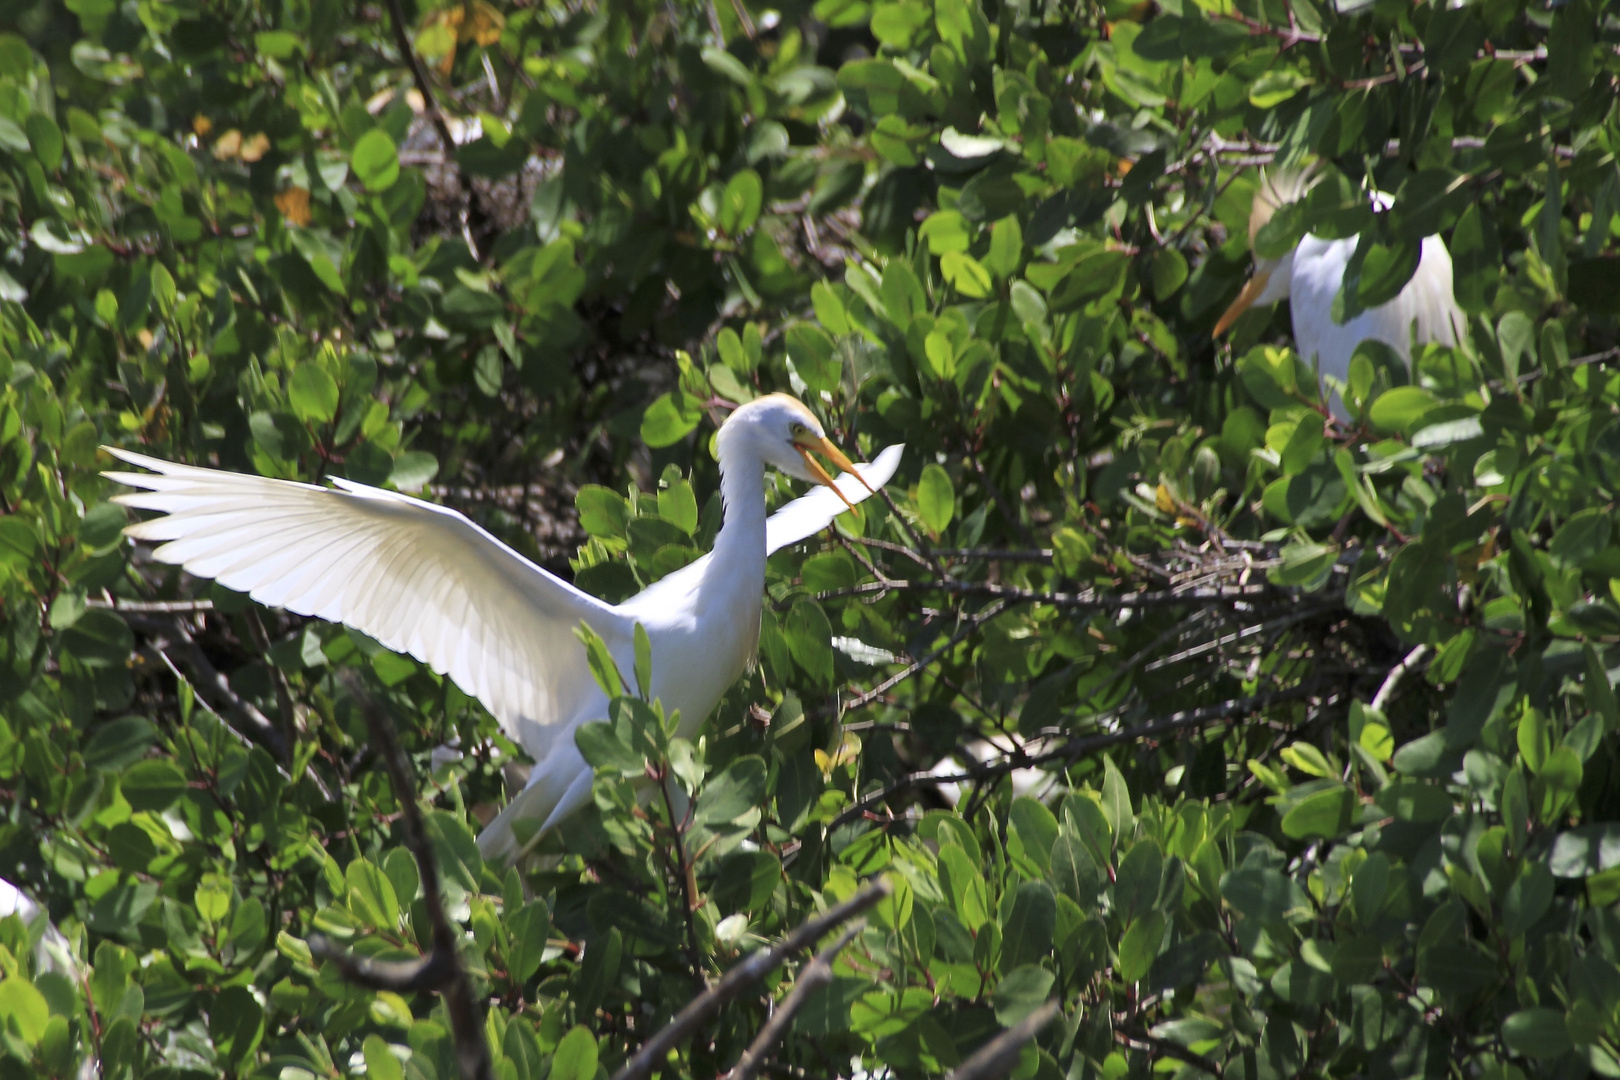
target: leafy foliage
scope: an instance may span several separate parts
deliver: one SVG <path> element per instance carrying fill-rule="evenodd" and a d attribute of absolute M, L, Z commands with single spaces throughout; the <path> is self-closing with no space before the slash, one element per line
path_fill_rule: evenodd
<path fill-rule="evenodd" d="M 1064 1016 L 1023 1053 L 1019 1080 L 1132 1075 L 1620 1075 L 1620 745 L 1616 321 L 1620 311 L 1620 10 L 1612 3 L 1203 0 L 1070 5 L 927 0 L 449 5 L 3 0 L 0 25 L 0 873 L 41 899 L 71 957 L 18 917 L 0 919 L 0 1075 L 211 1075 L 451 1077 L 450 1027 L 434 998 L 358 989 L 309 952 L 314 932 L 375 958 L 412 958 L 429 944 L 416 867 L 396 836 L 398 805 L 338 671 L 364 672 L 421 767 L 435 846 L 503 1079 L 606 1077 L 720 970 L 881 874 L 894 888 L 774 1049 L 773 1070 L 814 1075 L 938 1074 L 1055 996 Z M 598 594 L 619 600 L 705 551 L 721 519 L 710 439 L 724 402 L 795 391 L 859 457 L 904 440 L 892 511 L 874 499 L 823 538 L 771 557 L 758 664 L 690 743 L 604 654 L 588 665 L 618 696 L 579 742 L 597 772 L 594 808 L 568 824 L 544 870 L 482 864 L 472 839 L 522 755 L 455 686 L 355 633 L 268 610 L 160 567 L 124 541 L 98 443 L 306 481 L 334 475 L 436 497 Z M 1335 310 L 1343 318 L 1398 294 L 1430 235 L 1450 245 L 1468 341 L 1418 349 L 1410 370 L 1387 347 L 1363 344 L 1342 390 L 1352 421 L 1331 421 L 1282 311 L 1251 311 L 1218 348 L 1208 334 L 1243 280 L 1256 167 L 1315 163 L 1323 180 L 1257 233 L 1256 254 L 1282 255 L 1305 234 L 1360 238 Z M 662 1066 L 670 1078 L 727 1071 L 792 982 L 790 966 Z"/>

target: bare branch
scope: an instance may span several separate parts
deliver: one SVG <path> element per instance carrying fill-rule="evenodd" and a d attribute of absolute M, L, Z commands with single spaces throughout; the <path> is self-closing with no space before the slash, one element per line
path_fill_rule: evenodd
<path fill-rule="evenodd" d="M 853 896 L 821 915 L 806 921 L 775 946 L 755 952 L 727 971 L 721 979 L 683 1009 L 662 1029 L 646 1042 L 612 1080 L 647 1080 L 677 1046 L 689 1037 L 723 1006 L 777 967 L 790 955 L 810 946 L 830 930 L 873 906 L 891 892 L 891 886 L 880 880 L 871 883 Z"/>
<path fill-rule="evenodd" d="M 945 579 L 934 581 L 906 581 L 872 582 L 817 594 L 814 598 L 819 601 L 849 596 L 858 596 L 891 592 L 943 592 L 961 595 L 981 595 L 1017 602 L 1044 603 L 1067 609 L 1107 611 L 1192 604 L 1219 604 L 1244 601 L 1277 594 L 1276 588 L 1268 584 L 1255 584 L 1215 587 L 1177 588 L 1116 594 L 1107 594 L 1090 591 L 1079 593 L 1032 590 L 986 582 L 968 582 Z"/>
<path fill-rule="evenodd" d="M 423 98 L 425 110 L 443 145 L 445 162 L 451 169 L 461 189 L 467 196 L 470 203 L 474 196 L 471 188 L 455 163 L 456 142 L 436 98 L 431 84 L 410 40 L 400 0 L 388 0 L 391 17 L 391 26 L 396 46 L 410 70 L 417 88 Z M 463 237 L 475 259 L 483 258 L 464 214 L 461 224 Z"/>
<path fill-rule="evenodd" d="M 1428 651 L 1428 645 L 1419 644 L 1391 669 L 1380 686 L 1370 704 L 1372 710 L 1381 712 L 1407 673 L 1422 661 Z"/>
<path fill-rule="evenodd" d="M 1155 1036 L 1145 1031 L 1133 1031 L 1115 1030 L 1115 1040 L 1133 1049 L 1141 1049 L 1180 1061 L 1217 1077 L 1223 1076 L 1222 1066 L 1206 1056 L 1197 1054 L 1172 1041 Z"/>
<path fill-rule="evenodd" d="M 745 1051 L 726 1080 L 754 1080 L 765 1064 L 766 1056 L 774 1045 L 780 1041 L 793 1017 L 809 999 L 810 994 L 817 988 L 832 981 L 832 961 L 866 924 L 863 919 L 848 927 L 801 971 L 791 991 L 780 1003 Z"/>
<path fill-rule="evenodd" d="M 308 939 L 313 954 L 335 962 L 346 978 L 375 989 L 390 989 L 396 992 L 437 991 L 443 998 L 451 1025 L 452 1039 L 462 1080 L 492 1080 L 492 1064 L 484 1032 L 482 1015 L 460 951 L 460 934 L 446 914 L 436 861 L 425 829 L 407 759 L 380 707 L 351 671 L 339 675 L 360 710 L 387 769 L 400 809 L 406 844 L 416 860 L 423 891 L 423 902 L 431 923 L 432 951 L 419 961 L 390 964 L 348 954 L 317 934 Z"/>
<path fill-rule="evenodd" d="M 946 1080 L 998 1080 L 1009 1072 L 1017 1063 L 1024 1045 L 1036 1036 L 1059 1014 L 1059 1002 L 1053 998 L 1028 1016 L 987 1043 L 947 1076 Z"/>
<path fill-rule="evenodd" d="M 1168 717 L 1139 726 L 1071 739 L 1055 750 L 1034 754 L 1018 751 L 1007 754 L 1000 760 L 967 767 L 960 774 L 940 775 L 924 771 L 907 774 L 852 804 L 836 817 L 828 827 L 829 831 L 856 819 L 900 792 L 920 785 L 977 781 L 1052 762 L 1071 761 L 1090 753 L 1119 744 L 1157 736 L 1263 710 L 1272 705 L 1308 697 L 1324 687 L 1329 679 L 1317 678 L 1286 689 L 1272 691 L 1197 709 L 1175 713 Z"/>
<path fill-rule="evenodd" d="M 872 688 L 841 704 L 841 711 L 848 711 L 860 708 L 883 695 L 895 686 L 911 678 L 957 644 L 977 627 L 1001 612 L 1007 605 L 995 602 L 961 624 L 946 643 L 908 665 L 905 669 L 887 678 Z"/>
<path fill-rule="evenodd" d="M 193 673 L 193 684 L 203 691 L 214 711 L 235 721 L 234 726 L 251 740 L 267 749 L 279 762 L 285 764 L 291 761 L 290 749 L 280 730 L 257 708 L 234 692 L 226 677 L 216 669 L 180 621 L 176 620 L 152 621 L 153 628 L 159 636 L 153 639 L 153 646 L 172 668 L 178 668 L 171 653 L 179 653 Z"/>
<path fill-rule="evenodd" d="M 110 600 L 95 598 L 86 599 L 86 607 L 97 608 L 140 614 L 187 614 L 207 612 L 214 610 L 214 602 L 208 599 L 167 601 L 132 601 L 114 597 Z"/>

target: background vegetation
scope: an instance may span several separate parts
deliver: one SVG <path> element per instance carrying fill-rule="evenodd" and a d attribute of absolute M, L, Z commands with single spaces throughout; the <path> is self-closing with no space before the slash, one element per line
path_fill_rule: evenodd
<path fill-rule="evenodd" d="M 43 903 L 80 963 L 46 965 L 21 919 L 0 920 L 0 1075 L 209 1076 L 449 1078 L 456 1064 L 438 997 L 360 989 L 310 951 L 315 933 L 377 958 L 417 956 L 432 932 L 395 797 L 345 673 L 362 676 L 409 751 L 500 1078 L 605 1078 L 722 970 L 880 875 L 892 887 L 762 1063 L 773 1077 L 920 1076 L 946 1071 L 1051 998 L 1062 1015 L 1022 1052 L 1019 1080 L 1172 1075 L 1620 1076 L 1619 552 L 1613 526 L 1619 482 L 1620 9 L 1611 0 L 1434 2 L 1395 0 L 772 0 L 331 4 L 314 0 L 0 0 L 0 872 Z M 633 696 L 592 737 L 597 810 L 572 824 L 560 865 L 528 875 L 480 862 L 471 839 L 521 755 L 455 686 L 343 629 L 294 619 L 177 575 L 121 540 L 98 443 L 284 477 L 346 476 L 440 499 L 593 592 L 617 599 L 694 557 L 719 524 L 711 437 L 725 406 L 773 389 L 800 393 L 858 458 L 906 442 L 891 498 L 771 561 L 759 664 L 691 744 L 669 742 Z M 1345 388 L 1356 421 L 1329 424 L 1280 310 L 1251 312 L 1219 347 L 1209 330 L 1245 276 L 1255 170 L 1319 160 L 1328 181 L 1258 238 L 1274 254 L 1305 231 L 1360 238 L 1342 310 L 1394 296 L 1428 234 L 1450 244 L 1470 341 L 1401 364 L 1369 348 Z M 795 958 L 655 1065 L 671 1080 L 728 1071 L 803 967 Z M 628 782 L 653 757 L 695 795 L 691 817 L 636 810 Z"/>

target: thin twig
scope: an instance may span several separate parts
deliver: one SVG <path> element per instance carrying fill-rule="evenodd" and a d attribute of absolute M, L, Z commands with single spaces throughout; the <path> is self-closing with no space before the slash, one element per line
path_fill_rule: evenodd
<path fill-rule="evenodd" d="M 787 957 L 812 945 L 829 931 L 871 907 L 888 895 L 892 889 L 885 881 L 877 880 L 823 914 L 804 922 L 778 944 L 755 952 L 730 969 L 719 981 L 681 1010 L 668 1024 L 649 1039 L 612 1080 L 648 1080 L 655 1069 L 662 1066 L 669 1054 L 726 1004 L 780 965 Z"/>
<path fill-rule="evenodd" d="M 942 578 L 946 576 L 944 568 L 927 543 L 912 527 L 909 521 L 899 509 L 887 487 L 881 487 L 878 493 L 886 502 L 892 512 L 893 518 L 911 540 L 914 548 L 921 553 L 923 558 L 936 575 Z"/>
<path fill-rule="evenodd" d="M 1307 697 L 1319 690 L 1328 680 L 1319 678 L 1282 690 L 1270 691 L 1193 710 L 1186 710 L 1140 726 L 1071 739 L 1055 749 L 1036 754 L 1014 752 L 997 761 L 968 766 L 959 774 L 938 775 L 924 770 L 907 774 L 847 807 L 828 826 L 828 832 L 858 818 L 902 791 L 925 784 L 956 783 L 975 781 L 1053 762 L 1074 760 L 1093 752 L 1119 744 L 1162 735 L 1232 717 L 1260 711 L 1272 705 Z"/>
<path fill-rule="evenodd" d="M 176 642 L 156 639 L 153 643 L 158 652 L 167 658 L 171 649 L 181 653 L 194 674 L 193 684 L 202 688 L 213 701 L 223 705 L 224 709 L 214 708 L 216 713 L 233 717 L 239 731 L 266 749 L 282 764 L 292 761 L 289 748 L 279 729 L 256 707 L 235 693 L 226 677 L 216 669 L 178 619 L 163 623 L 158 632 L 180 639 Z"/>
<path fill-rule="evenodd" d="M 990 596 L 1013 602 L 1043 603 L 1065 608 L 1108 611 L 1187 604 L 1217 604 L 1249 600 L 1275 592 L 1268 583 L 1236 586 L 1187 588 L 1126 593 L 1102 594 L 1092 591 L 1077 593 L 1032 590 L 986 582 L 969 582 L 945 579 L 936 581 L 897 580 L 886 582 L 871 582 L 815 594 L 816 601 L 889 592 L 920 592 L 937 591 L 957 594 Z M 1257 569 L 1265 564 L 1255 563 Z"/>
<path fill-rule="evenodd" d="M 1389 699 L 1393 694 L 1402 680 L 1409 671 L 1423 660 L 1429 650 L 1427 644 L 1419 644 L 1389 671 L 1369 705 L 1373 711 L 1382 712 Z"/>
<path fill-rule="evenodd" d="M 1220 1064 L 1205 1056 L 1197 1054 L 1174 1042 L 1143 1031 L 1133 1031 L 1115 1030 L 1115 1040 L 1132 1049 L 1142 1049 L 1149 1053 L 1156 1053 L 1177 1060 L 1218 1077 L 1224 1075 Z"/>
<path fill-rule="evenodd" d="M 1280 630 L 1310 618 L 1338 610 L 1338 605 L 1325 605 L 1290 614 L 1278 619 L 1252 625 L 1151 662 L 1142 669 L 1144 674 L 1190 659 L 1225 646 L 1269 631 Z"/>
<path fill-rule="evenodd" d="M 961 641 L 965 637 L 980 625 L 999 614 L 1006 607 L 1005 603 L 997 602 L 989 605 L 975 615 L 965 620 L 945 643 L 921 658 L 914 661 L 901 671 L 891 676 L 869 690 L 840 705 L 841 711 L 848 712 L 864 706 L 915 675 Z"/>
<path fill-rule="evenodd" d="M 814 990 L 832 981 L 832 964 L 837 955 L 866 925 L 865 920 L 859 920 L 848 927 L 829 945 L 820 952 L 801 971 L 791 991 L 777 1006 L 728 1076 L 726 1080 L 754 1080 L 766 1062 L 766 1056 L 774 1045 L 781 1040 L 794 1015 L 803 1007 Z"/>
<path fill-rule="evenodd" d="M 460 934 L 446 913 L 436 861 L 424 826 L 407 759 L 394 736 L 393 727 L 352 671 L 339 675 L 360 710 L 387 769 L 400 809 L 406 845 L 416 860 L 423 891 L 423 903 L 431 924 L 433 950 L 419 961 L 393 963 L 377 961 L 339 949 L 320 935 L 312 935 L 308 941 L 313 954 L 334 963 L 346 979 L 369 988 L 404 992 L 434 990 L 440 993 L 447 1011 L 460 1075 L 464 1080 L 491 1080 L 493 1073 L 481 1012 L 460 951 Z"/>
<path fill-rule="evenodd" d="M 411 71 L 413 79 L 424 100 L 424 110 L 440 138 L 444 148 L 445 163 L 451 170 L 470 203 L 473 197 L 472 189 L 455 165 L 456 142 L 436 98 L 431 84 L 409 38 L 400 0 L 388 0 L 391 17 L 391 26 L 396 46 Z M 462 226 L 463 237 L 476 261 L 482 257 L 465 215 L 463 215 Z"/>
<path fill-rule="evenodd" d="M 141 614 L 187 614 L 208 612 L 214 610 L 214 602 L 208 599 L 167 601 L 133 601 L 115 597 L 110 600 L 91 598 L 86 600 L 87 607 L 104 609 Z"/>
<path fill-rule="evenodd" d="M 1036 1036 L 1059 1014 L 1059 1002 L 1054 999 L 1048 1001 L 1024 1019 L 1006 1030 L 979 1049 L 957 1068 L 947 1075 L 946 1080 L 998 1080 L 1009 1072 L 1017 1064 L 1024 1045 Z"/>
<path fill-rule="evenodd" d="M 684 821 L 677 819 L 667 776 L 660 776 L 655 779 L 660 791 L 669 821 L 676 861 L 675 867 L 681 890 L 683 914 L 687 932 L 689 960 L 694 978 L 700 984 L 706 983 L 694 917 L 696 902 L 692 872 L 687 856 L 684 840 Z"/>

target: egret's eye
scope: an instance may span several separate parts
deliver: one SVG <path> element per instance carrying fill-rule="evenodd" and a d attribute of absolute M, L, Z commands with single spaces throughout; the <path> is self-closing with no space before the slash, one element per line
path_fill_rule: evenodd
<path fill-rule="evenodd" d="M 798 437 L 807 434 L 808 430 L 804 424 L 800 423 L 794 423 L 791 428 L 791 433 L 794 437 Z"/>

